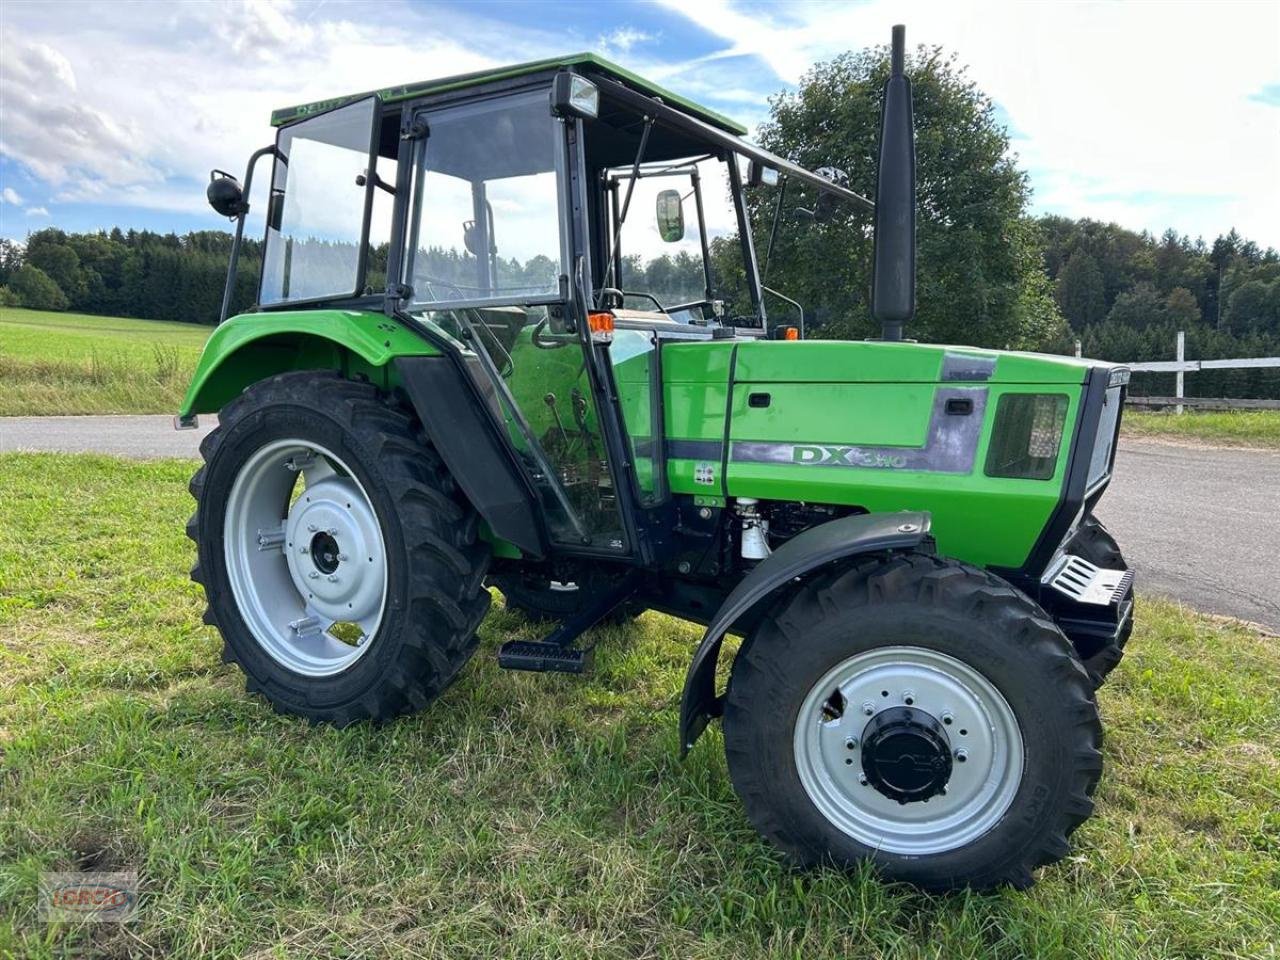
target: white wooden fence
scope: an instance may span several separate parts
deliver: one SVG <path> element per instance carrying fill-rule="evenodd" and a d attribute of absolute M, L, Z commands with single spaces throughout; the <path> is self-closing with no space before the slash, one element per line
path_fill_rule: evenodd
<path fill-rule="evenodd" d="M 1280 357 L 1223 359 L 1217 360 L 1185 360 L 1185 332 L 1178 331 L 1176 339 L 1176 359 L 1171 361 L 1134 362 L 1124 364 L 1135 372 L 1176 372 L 1175 397 L 1129 397 L 1127 403 L 1132 405 L 1173 406 L 1176 413 L 1181 414 L 1186 406 L 1203 409 L 1280 409 L 1280 400 L 1248 400 L 1229 398 L 1186 398 L 1184 392 L 1184 373 L 1218 369 L 1267 368 L 1280 368 Z M 1075 343 L 1076 357 L 1081 356 L 1081 343 L 1078 339 Z"/>

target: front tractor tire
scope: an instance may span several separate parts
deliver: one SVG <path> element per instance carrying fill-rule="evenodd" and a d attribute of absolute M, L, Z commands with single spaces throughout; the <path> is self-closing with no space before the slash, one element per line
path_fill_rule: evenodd
<path fill-rule="evenodd" d="M 477 648 L 476 632 L 491 599 L 483 584 L 490 558 L 488 547 L 477 539 L 478 520 L 414 418 L 369 384 L 349 381 L 332 372 L 287 373 L 253 385 L 223 409 L 218 427 L 200 445 L 204 463 L 189 485 L 198 506 L 186 529 L 199 555 L 191 577 L 203 586 L 208 603 L 204 621 L 216 627 L 225 641 L 223 659 L 242 668 L 248 691 L 261 693 L 277 711 L 341 727 L 359 720 L 381 721 L 424 707 L 446 688 Z"/>
<path fill-rule="evenodd" d="M 1091 515 L 1086 517 L 1067 547 L 1067 552 L 1081 557 L 1099 568 L 1113 570 L 1124 570 L 1127 566 L 1118 543 L 1101 522 Z M 1114 639 L 1084 647 L 1077 646 L 1078 653 L 1095 687 L 1101 686 L 1107 677 L 1120 663 L 1132 628 L 1131 623 L 1129 628 Z"/>
<path fill-rule="evenodd" d="M 1033 870 L 1067 855 L 1069 834 L 1090 815 L 1101 768 L 1101 726 L 1090 681 L 1068 641 L 1036 604 L 1000 579 L 968 565 L 919 553 L 867 560 L 801 584 L 766 615 L 735 658 L 727 691 L 724 716 L 725 746 L 731 779 L 755 827 L 791 860 L 801 865 L 873 863 L 885 877 L 933 889 L 1029 886 Z"/>

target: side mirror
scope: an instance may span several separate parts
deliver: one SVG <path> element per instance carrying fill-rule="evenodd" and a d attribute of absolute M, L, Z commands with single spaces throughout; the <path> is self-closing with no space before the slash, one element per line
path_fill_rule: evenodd
<path fill-rule="evenodd" d="M 821 192 L 816 200 L 812 218 L 819 223 L 825 223 L 835 219 L 840 203 L 838 198 L 833 194 Z M 815 172 L 837 185 L 849 189 L 849 178 L 846 172 L 839 168 L 828 166 L 820 167 Z"/>
<path fill-rule="evenodd" d="M 475 257 L 481 257 L 483 254 L 480 233 L 477 222 L 473 220 L 464 221 L 463 228 L 463 238 L 465 250 Z"/>
<path fill-rule="evenodd" d="M 656 219 L 659 235 L 663 241 L 669 243 L 681 240 L 685 234 L 685 229 L 681 196 L 678 190 L 668 189 L 658 193 L 656 200 Z"/>
<path fill-rule="evenodd" d="M 210 205 L 219 215 L 231 218 L 237 217 L 248 210 L 248 206 L 244 199 L 242 187 L 238 180 L 226 172 L 214 169 L 211 173 L 211 179 L 206 192 L 207 199 Z"/>

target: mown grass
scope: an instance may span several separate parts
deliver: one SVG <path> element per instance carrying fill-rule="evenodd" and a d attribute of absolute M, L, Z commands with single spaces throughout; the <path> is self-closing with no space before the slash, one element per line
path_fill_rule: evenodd
<path fill-rule="evenodd" d="M 1125 436 L 1182 439 L 1223 445 L 1280 448 L 1280 411 L 1189 411 L 1179 415 L 1169 412 L 1143 411 L 1127 408 L 1122 417 L 1122 432 Z"/>
<path fill-rule="evenodd" d="M 1044 871 L 1032 891 L 931 896 L 863 874 L 795 873 L 780 864 L 747 824 L 727 779 L 718 731 L 709 733 L 684 763 L 676 760 L 675 705 L 697 628 L 650 612 L 632 627 L 603 630 L 594 674 L 581 678 L 505 673 L 495 668 L 495 645 L 536 630 L 497 603 L 482 630 L 483 648 L 458 682 L 428 711 L 382 728 L 313 729 L 245 695 L 238 672 L 219 663 L 220 641 L 200 623 L 201 593 L 186 577 L 193 550 L 181 531 L 191 505 L 184 486 L 192 464 L 53 455 L 7 455 L 0 468 L 0 956 L 307 957 L 1016 958 L 1274 957 L 1280 925 L 1280 641 L 1161 602 L 1142 601 L 1129 655 L 1100 697 L 1109 735 L 1096 816 L 1077 832 L 1071 859 Z M 143 877 L 143 909 L 135 922 L 72 929 L 39 924 L 34 894 L 40 870 L 135 866 Z"/>
<path fill-rule="evenodd" d="M 178 408 L 210 328 L 189 324 L 7 308 L 0 308 L 0 385 L 0 416 L 76 414 L 173 413 Z"/>

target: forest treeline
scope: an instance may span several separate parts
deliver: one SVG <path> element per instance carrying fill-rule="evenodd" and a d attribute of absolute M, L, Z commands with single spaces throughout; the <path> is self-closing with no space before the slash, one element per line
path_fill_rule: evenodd
<path fill-rule="evenodd" d="M 1071 352 L 1078 338 L 1086 356 L 1123 361 L 1172 359 L 1176 330 L 1187 332 L 1187 357 L 1203 359 L 1280 354 L 1280 255 L 1230 231 L 1209 244 L 1168 232 L 1160 237 L 1086 219 L 1046 216 L 1034 221 L 1046 280 L 1063 323 L 1047 325 L 1043 341 L 1029 346 L 1052 352 Z M 51 228 L 32 233 L 24 245 L 0 240 L 0 304 L 213 325 L 219 313 L 231 243 L 231 234 L 219 231 L 192 232 L 182 236 L 137 230 L 71 234 Z M 627 289 L 650 291 L 666 304 L 702 288 L 700 261 L 684 252 L 647 261 L 630 256 L 624 271 Z M 1280 372 L 1269 370 L 1200 372 L 1186 381 L 1191 395 L 1280 396 Z M 231 310 L 250 309 L 256 300 L 261 259 L 261 242 L 245 240 Z M 850 326 L 845 318 L 828 315 L 811 325 L 810 335 L 842 335 Z M 1146 375 L 1135 385 L 1146 393 L 1168 391 L 1167 377 Z M 385 277 L 385 249 L 372 251 L 370 277 Z M 849 296 L 848 311 L 865 310 L 865 297 Z M 787 291 L 787 277 L 775 274 L 769 284 Z"/>

